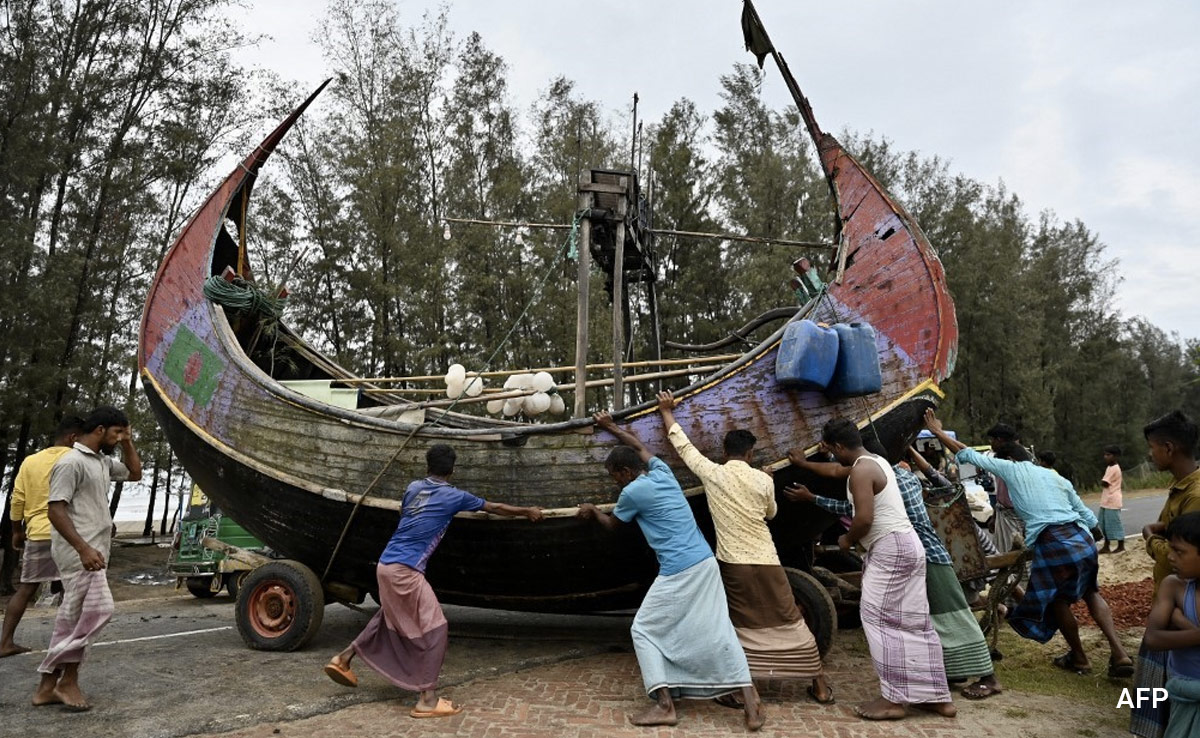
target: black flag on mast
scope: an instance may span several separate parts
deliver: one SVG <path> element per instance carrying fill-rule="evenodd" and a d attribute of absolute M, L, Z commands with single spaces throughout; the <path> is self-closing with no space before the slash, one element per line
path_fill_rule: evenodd
<path fill-rule="evenodd" d="M 766 56 L 774 51 L 770 40 L 752 3 L 748 0 L 744 0 L 744 4 L 741 22 L 746 49 L 755 55 L 760 69 L 763 67 Z"/>

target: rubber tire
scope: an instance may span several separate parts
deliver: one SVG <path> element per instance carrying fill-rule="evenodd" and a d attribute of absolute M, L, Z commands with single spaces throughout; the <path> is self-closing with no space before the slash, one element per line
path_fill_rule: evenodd
<path fill-rule="evenodd" d="M 235 611 L 235 619 L 238 631 L 246 645 L 255 650 L 291 652 L 302 648 L 319 630 L 323 620 L 325 597 L 319 578 L 311 569 L 296 561 L 281 559 L 260 566 L 250 571 L 239 589 Z M 274 634 L 264 634 L 254 627 L 251 609 L 256 597 L 270 587 L 280 587 L 292 597 L 295 605 L 294 616 L 288 625 Z"/>
<path fill-rule="evenodd" d="M 798 569 L 783 567 L 790 585 L 797 605 L 801 610 L 805 620 L 816 641 L 820 655 L 824 658 L 832 646 L 834 636 L 838 627 L 838 618 L 833 600 L 826 588 L 812 575 Z"/>
<path fill-rule="evenodd" d="M 224 585 L 230 596 L 236 601 L 239 591 L 244 583 L 250 571 L 235 571 L 235 572 L 224 575 Z"/>
<path fill-rule="evenodd" d="M 860 555 L 852 551 L 840 551 L 827 551 L 819 553 L 814 557 L 813 565 L 822 567 L 836 574 L 858 572 L 863 571 L 863 560 Z"/>
<path fill-rule="evenodd" d="M 186 580 L 186 587 L 193 596 L 200 599 L 208 599 L 213 597 L 217 594 L 211 590 L 211 577 L 188 577 Z"/>

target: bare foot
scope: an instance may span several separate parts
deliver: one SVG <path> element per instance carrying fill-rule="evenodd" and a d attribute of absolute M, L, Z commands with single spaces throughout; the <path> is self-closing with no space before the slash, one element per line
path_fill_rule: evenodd
<path fill-rule="evenodd" d="M 50 689 L 45 691 L 39 688 L 35 693 L 32 699 L 32 706 L 42 706 L 56 704 L 62 704 L 62 700 L 54 690 L 52 685 Z"/>
<path fill-rule="evenodd" d="M 923 711 L 930 712 L 944 717 L 951 718 L 955 717 L 957 713 L 957 709 L 952 702 L 940 702 L 938 703 L 914 703 L 912 706 Z"/>
<path fill-rule="evenodd" d="M 22 646 L 13 643 L 12 645 L 0 648 L 0 658 L 3 658 L 29 652 L 33 649 Z"/>
<path fill-rule="evenodd" d="M 855 714 L 864 719 L 876 721 L 902 719 L 906 714 L 903 706 L 880 697 L 871 702 L 858 705 L 854 709 Z"/>
<path fill-rule="evenodd" d="M 766 721 L 763 705 L 762 701 L 756 701 L 752 706 L 747 704 L 745 712 L 745 720 L 747 728 L 750 732 L 755 732 L 761 729 Z"/>
<path fill-rule="evenodd" d="M 669 726 L 673 726 L 677 724 L 677 716 L 673 704 L 670 709 L 664 709 L 660 704 L 656 704 L 638 716 L 631 716 L 629 719 L 631 724 L 639 726 L 655 726 L 660 725 Z"/>
<path fill-rule="evenodd" d="M 76 683 L 64 684 L 62 679 L 54 689 L 54 694 L 64 706 L 71 710 L 80 712 L 90 710 L 92 706 L 83 694 Z"/>

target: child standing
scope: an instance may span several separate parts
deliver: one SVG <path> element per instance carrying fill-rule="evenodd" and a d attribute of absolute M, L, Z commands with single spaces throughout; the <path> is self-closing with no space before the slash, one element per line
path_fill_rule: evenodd
<path fill-rule="evenodd" d="M 1120 446 L 1110 445 L 1103 448 L 1103 456 L 1107 467 L 1101 482 L 1102 490 L 1100 502 L 1099 525 L 1104 537 L 1104 545 L 1098 552 L 1099 554 L 1120 553 L 1125 551 L 1125 533 L 1120 514 L 1123 505 L 1122 482 L 1122 472 L 1118 462 L 1121 451 Z M 1114 541 L 1117 545 L 1115 551 L 1110 550 L 1110 545 Z"/>
<path fill-rule="evenodd" d="M 1167 676 L 1166 687 L 1168 694 L 1169 718 L 1164 738 L 1190 738 L 1200 734 L 1200 611 L 1200 597 L 1197 592 L 1197 581 L 1200 577 L 1200 513 L 1190 513 L 1175 519 L 1167 528 L 1165 534 L 1170 546 L 1169 560 L 1176 573 L 1165 578 L 1159 588 L 1147 622 L 1143 645 L 1152 651 L 1167 651 Z"/>

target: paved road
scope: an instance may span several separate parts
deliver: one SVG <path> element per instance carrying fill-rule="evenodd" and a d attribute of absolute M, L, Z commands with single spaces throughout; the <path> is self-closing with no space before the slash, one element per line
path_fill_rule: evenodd
<path fill-rule="evenodd" d="M 183 596 L 118 603 L 117 612 L 82 668 L 82 683 L 97 707 L 92 713 L 70 714 L 57 707 L 32 708 L 29 704 L 41 656 L 34 653 L 0 660 L 0 712 L 3 716 L 3 735 L 21 736 L 84 735 L 100 738 L 165 738 L 327 713 L 357 703 L 396 699 L 395 688 L 369 674 L 356 691 L 339 687 L 322 674 L 321 666 L 357 634 L 370 614 L 328 605 L 322 630 L 305 650 L 291 654 L 248 651 L 234 627 L 232 600 L 225 596 L 205 601 Z M 561 660 L 629 648 L 629 617 L 533 615 L 447 606 L 451 637 L 442 683 L 451 685 Z M 46 644 L 51 629 L 53 609 L 29 610 L 21 626 L 20 640 L 27 645 Z"/>

